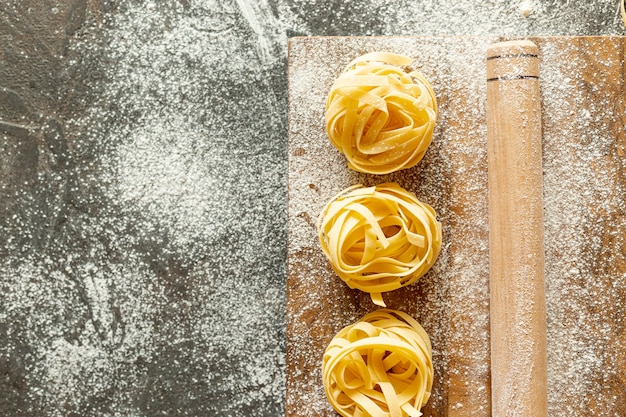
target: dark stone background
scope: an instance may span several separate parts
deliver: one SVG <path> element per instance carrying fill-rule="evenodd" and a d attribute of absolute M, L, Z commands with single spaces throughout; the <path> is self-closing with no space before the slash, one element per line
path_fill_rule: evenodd
<path fill-rule="evenodd" d="M 153 1 L 77 0 L 0 0 L 0 414 L 4 416 L 278 416 L 284 410 L 285 280 L 287 178 L 287 38 L 296 35 L 586 35 L 624 34 L 616 1 L 531 1 L 533 14 L 523 17 L 517 1 L 414 0 L 345 2 L 334 0 L 175 0 Z"/>

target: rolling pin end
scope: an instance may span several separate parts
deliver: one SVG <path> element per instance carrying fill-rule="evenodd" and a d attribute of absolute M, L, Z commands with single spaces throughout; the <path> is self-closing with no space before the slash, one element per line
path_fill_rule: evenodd
<path fill-rule="evenodd" d="M 529 40 L 514 40 L 495 43 L 489 46 L 487 50 L 487 81 L 494 81 L 513 80 L 528 79 L 539 79 L 539 50 L 537 45 L 533 42 Z"/>

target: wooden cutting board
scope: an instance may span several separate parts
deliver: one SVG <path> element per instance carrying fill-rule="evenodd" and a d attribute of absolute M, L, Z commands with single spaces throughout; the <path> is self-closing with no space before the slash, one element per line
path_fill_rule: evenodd
<path fill-rule="evenodd" d="M 325 203 L 343 188 L 359 183 L 367 185 L 395 181 L 435 208 L 443 225 L 444 240 L 441 253 L 433 269 L 415 284 L 385 295 L 388 307 L 407 312 L 420 321 L 432 339 L 435 377 L 431 400 L 422 410 L 425 416 L 490 416 L 489 281 L 486 126 L 486 88 L 485 55 L 488 45 L 506 39 L 498 37 L 308 37 L 289 40 L 289 198 L 287 300 L 287 385 L 286 414 L 290 417 L 336 416 L 326 400 L 321 380 L 321 358 L 328 343 L 339 330 L 375 308 L 368 295 L 348 288 L 333 272 L 319 248 L 314 222 Z M 626 106 L 624 69 L 625 37 L 533 37 L 540 50 L 540 80 L 542 105 L 548 361 L 548 395 L 550 416 L 626 416 Z M 329 88 L 347 63 L 363 53 L 384 50 L 414 57 L 414 68 L 419 69 L 433 85 L 440 109 L 433 142 L 424 159 L 415 168 L 384 176 L 362 175 L 348 169 L 343 156 L 333 148 L 325 133 L 324 104 Z"/>

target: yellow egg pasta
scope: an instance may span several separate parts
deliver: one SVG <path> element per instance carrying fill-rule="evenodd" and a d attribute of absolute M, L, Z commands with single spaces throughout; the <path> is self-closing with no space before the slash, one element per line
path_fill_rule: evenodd
<path fill-rule="evenodd" d="M 408 314 L 396 310 L 380 309 L 366 315 L 359 321 L 341 330 L 332 340 L 325 351 L 322 364 L 323 383 L 328 400 L 332 406 L 342 417 L 417 417 L 423 415 L 420 411 L 430 397 L 433 381 L 432 349 L 429 337 L 421 325 Z"/>
<path fill-rule="evenodd" d="M 408 73 L 402 68 L 413 62 L 410 58 L 400 55 L 383 52 L 374 52 L 362 56 L 352 61 L 334 83 L 327 98 L 325 115 L 327 133 L 333 145 L 345 155 L 349 167 L 357 171 L 372 174 L 385 174 L 415 166 L 422 158 L 431 142 L 437 114 L 437 104 L 435 95 L 431 86 L 421 73 L 415 71 Z"/>
<path fill-rule="evenodd" d="M 419 201 L 415 195 L 405 190 L 396 183 L 384 183 L 371 188 L 360 185 L 350 187 L 328 202 L 318 217 L 317 228 L 321 248 L 338 276 L 351 288 L 356 288 L 369 293 L 374 303 L 384 307 L 382 293 L 400 288 L 416 281 L 432 267 L 440 251 L 442 236 L 441 226 L 432 207 Z"/>

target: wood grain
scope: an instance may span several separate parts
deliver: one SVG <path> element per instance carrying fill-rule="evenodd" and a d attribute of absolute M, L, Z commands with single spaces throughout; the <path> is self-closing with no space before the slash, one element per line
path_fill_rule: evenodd
<path fill-rule="evenodd" d="M 440 257 L 431 271 L 415 284 L 384 296 L 389 307 L 407 312 L 420 321 L 431 337 L 435 375 L 432 397 L 423 410 L 425 416 L 491 416 L 489 325 L 489 279 L 485 52 L 489 44 L 505 39 L 493 37 L 395 37 L 375 38 L 291 38 L 289 48 L 289 193 L 287 315 L 287 417 L 336 416 L 324 397 L 320 370 L 323 350 L 338 330 L 375 308 L 367 295 L 346 287 L 332 272 L 318 246 L 314 224 L 321 207 L 338 191 L 356 183 L 373 184 L 395 180 L 435 208 L 443 225 L 444 241 Z M 544 184 L 544 206 L 548 355 L 548 415 L 578 415 L 613 416 L 626 414 L 626 360 L 621 352 L 626 350 L 625 322 L 626 304 L 626 219 L 624 195 L 626 188 L 626 151 L 624 91 L 624 37 L 567 37 L 559 38 L 531 38 L 540 48 Z M 437 95 L 440 112 L 434 139 L 423 161 L 415 168 L 383 177 L 360 175 L 348 169 L 342 156 L 331 145 L 324 131 L 324 101 L 329 88 L 345 64 L 358 55 L 382 49 L 415 57 L 415 66 L 431 81 Z"/>

